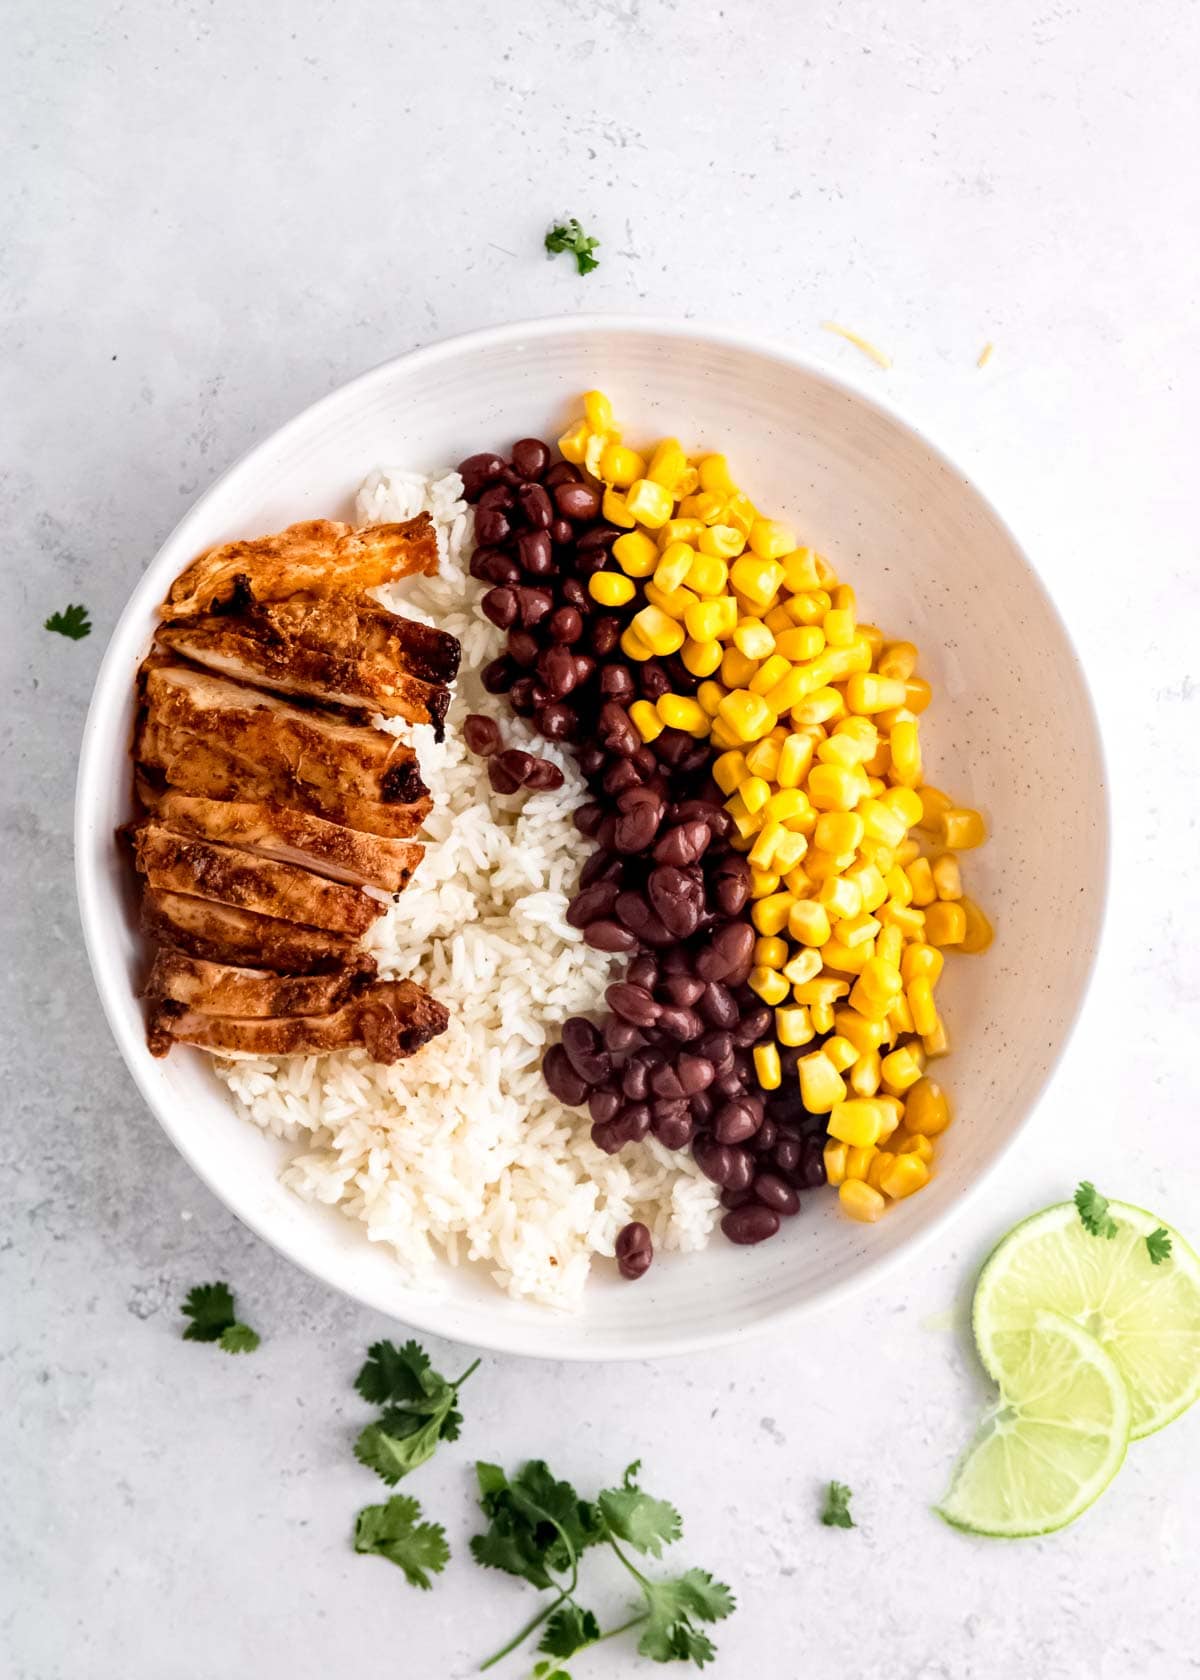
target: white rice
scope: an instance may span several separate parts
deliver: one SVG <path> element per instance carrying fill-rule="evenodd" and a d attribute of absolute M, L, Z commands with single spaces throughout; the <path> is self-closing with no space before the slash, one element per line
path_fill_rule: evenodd
<path fill-rule="evenodd" d="M 284 1169 L 282 1180 L 305 1199 L 333 1205 L 365 1225 L 368 1239 L 388 1243 L 404 1268 L 436 1287 L 441 1263 L 480 1262 L 508 1293 L 567 1310 L 578 1307 L 594 1254 L 611 1256 L 619 1229 L 634 1217 L 650 1226 L 658 1251 L 703 1247 L 719 1213 L 717 1192 L 690 1161 L 649 1140 L 610 1158 L 591 1144 L 587 1116 L 565 1109 L 549 1094 L 539 1073 L 542 1053 L 568 1015 L 599 1011 L 613 961 L 588 948 L 564 916 L 586 850 L 569 815 L 585 792 L 566 753 L 535 738 L 522 720 L 504 720 L 505 740 L 555 759 L 567 778 L 563 790 L 502 799 L 491 792 L 483 762 L 465 751 L 460 725 L 467 712 L 491 708 L 476 674 L 500 649 L 501 635 L 478 611 L 479 586 L 465 571 L 473 520 L 457 473 L 420 474 L 387 468 L 370 474 L 358 495 L 358 516 L 364 523 L 432 513 L 439 535 L 440 575 L 377 592 L 387 605 L 441 625 L 462 641 L 463 668 L 441 745 L 430 728 L 375 722 L 413 740 L 436 804 L 425 831 L 427 852 L 410 886 L 366 937 L 384 975 L 418 979 L 450 1009 L 449 1030 L 407 1061 L 383 1068 L 358 1050 L 330 1056 L 218 1061 L 216 1070 L 258 1126 L 304 1147 Z"/>

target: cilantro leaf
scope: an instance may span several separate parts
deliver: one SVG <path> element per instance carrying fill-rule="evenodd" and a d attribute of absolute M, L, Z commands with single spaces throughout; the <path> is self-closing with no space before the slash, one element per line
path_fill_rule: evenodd
<path fill-rule="evenodd" d="M 678 1511 L 667 1502 L 655 1499 L 641 1491 L 636 1480 L 641 1461 L 636 1461 L 626 1469 L 622 1487 L 601 1492 L 597 1502 L 609 1531 L 641 1552 L 660 1557 L 663 1545 L 672 1543 L 682 1536 L 682 1523 Z"/>
<path fill-rule="evenodd" d="M 825 1502 L 820 1519 L 823 1525 L 832 1527 L 851 1528 L 856 1526 L 850 1514 L 849 1505 L 851 1490 L 847 1485 L 832 1480 L 828 1485 Z"/>
<path fill-rule="evenodd" d="M 499 1466 L 480 1461 L 476 1465 L 481 1507 L 490 1524 L 486 1531 L 470 1540 L 472 1555 L 482 1566 L 502 1569 L 544 1589 L 555 1585 L 554 1575 L 573 1574 L 580 1554 L 603 1536 L 597 1509 L 581 1499 L 568 1483 L 556 1481 L 543 1460 L 528 1462 L 511 1482 Z"/>
<path fill-rule="evenodd" d="M 1145 1241 L 1151 1262 L 1157 1266 L 1168 1258 L 1172 1251 L 1172 1239 L 1166 1229 L 1160 1226 L 1146 1236 Z"/>
<path fill-rule="evenodd" d="M 442 1392 L 450 1386 L 444 1379 L 432 1371 L 429 1357 L 414 1339 L 397 1348 L 390 1341 L 381 1341 L 369 1346 L 367 1360 L 356 1379 L 355 1386 L 362 1398 L 373 1404 L 381 1406 L 439 1398 Z"/>
<path fill-rule="evenodd" d="M 424 1420 L 414 1414 L 388 1409 L 378 1422 L 367 1425 L 358 1436 L 354 1448 L 355 1457 L 368 1468 L 374 1470 L 388 1486 L 394 1486 L 405 1476 L 431 1458 L 440 1439 L 444 1415 L 437 1413 Z"/>
<path fill-rule="evenodd" d="M 599 266 L 599 260 L 591 254 L 601 243 L 596 239 L 585 236 L 578 220 L 571 216 L 565 223 L 556 225 L 549 230 L 545 237 L 545 249 L 552 254 L 569 253 L 575 256 L 578 274 L 585 275 Z"/>
<path fill-rule="evenodd" d="M 1101 1195 L 1090 1181 L 1082 1181 L 1074 1193 L 1074 1202 L 1085 1229 L 1093 1236 L 1111 1239 L 1117 1235 L 1118 1225 L 1108 1214 L 1109 1200 Z"/>
<path fill-rule="evenodd" d="M 441 1573 L 449 1559 L 450 1551 L 441 1525 L 418 1521 L 422 1515 L 419 1503 L 410 1497 L 397 1494 L 384 1504 L 365 1507 L 356 1518 L 354 1545 L 356 1552 L 383 1556 L 400 1568 L 411 1585 L 427 1591 L 431 1586 L 430 1573 Z"/>
<path fill-rule="evenodd" d="M 693 1626 L 692 1616 L 704 1622 L 713 1622 L 729 1616 L 737 1606 L 729 1588 L 702 1569 L 691 1569 L 680 1576 L 660 1581 L 644 1581 L 642 1586 L 649 1612 L 637 1647 L 640 1653 L 656 1661 L 690 1660 L 701 1668 L 716 1656 L 715 1646 L 705 1633 Z"/>
<path fill-rule="evenodd" d="M 81 605 L 69 604 L 65 611 L 52 613 L 44 622 L 44 629 L 60 634 L 69 639 L 78 640 L 85 638 L 90 632 L 92 627 L 86 607 Z"/>
<path fill-rule="evenodd" d="M 391 1486 L 431 1457 L 440 1440 L 456 1440 L 461 1432 L 462 1416 L 456 1407 L 457 1390 L 478 1365 L 478 1360 L 454 1383 L 432 1369 L 428 1356 L 418 1343 L 411 1340 L 398 1348 L 386 1340 L 372 1345 L 355 1385 L 362 1397 L 385 1408 L 380 1417 L 361 1431 L 354 1449 L 356 1457 Z"/>
<path fill-rule="evenodd" d="M 219 1336 L 219 1343 L 224 1351 L 236 1354 L 254 1352 L 260 1345 L 260 1337 L 251 1327 L 239 1322 L 235 1322 L 224 1329 Z"/>
<path fill-rule="evenodd" d="M 559 1659 L 567 1659 L 601 1638 L 598 1621 L 592 1612 L 569 1601 L 553 1612 L 546 1623 L 544 1632 L 537 1649 Z"/>

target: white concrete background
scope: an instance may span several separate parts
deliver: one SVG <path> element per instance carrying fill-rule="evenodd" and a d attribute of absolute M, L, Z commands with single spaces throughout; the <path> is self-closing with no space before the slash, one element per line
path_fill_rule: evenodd
<path fill-rule="evenodd" d="M 957 1537 L 929 1514 L 981 1393 L 964 1333 L 945 1324 L 996 1234 L 1085 1175 L 1199 1232 L 1195 1088 L 1198 615 L 1197 61 L 1200 15 L 1194 0 L 1027 0 L 686 4 L 663 0 L 301 1 L 241 7 L 183 0 L 8 0 L 3 70 L 3 646 L 5 1083 L 0 1151 L 0 1671 L 7 1680 L 464 1675 L 526 1615 L 532 1594 L 470 1565 L 469 1458 L 547 1455 L 588 1489 L 641 1453 L 651 1484 L 683 1506 L 689 1539 L 679 1553 L 734 1583 L 742 1608 L 721 1631 L 717 1675 L 774 1680 L 1184 1677 L 1199 1670 L 1200 1417 L 1136 1447 L 1112 1491 L 1072 1532 L 1008 1547 Z M 362 1411 L 349 1386 L 366 1343 L 389 1327 L 302 1276 L 239 1228 L 197 1183 L 143 1109 L 107 1037 L 83 960 L 71 885 L 70 814 L 78 732 L 106 635 L 137 573 L 196 494 L 253 440 L 361 368 L 442 334 L 516 317 L 587 309 L 687 314 L 773 333 L 846 366 L 856 354 L 819 330 L 830 315 L 867 332 L 896 357 L 878 386 L 948 444 L 1012 520 L 1068 617 L 1093 680 L 1112 762 L 1116 891 L 1099 973 L 1082 1026 L 1025 1142 L 941 1247 L 852 1305 L 770 1342 L 663 1366 L 586 1369 L 488 1359 L 470 1387 L 466 1436 L 419 1475 L 414 1490 L 447 1525 L 459 1557 L 429 1596 L 347 1547 L 353 1512 L 379 1489 L 349 1454 Z M 177 1304 L 190 1284 L 226 1275 L 266 1344 L 241 1362 L 180 1342 Z M 549 217 L 574 212 L 603 240 L 601 270 L 585 281 L 539 252 Z M 858 1530 L 828 1532 L 815 1521 L 819 1484 L 833 1475 L 853 1484 Z M 97 629 L 78 646 L 42 633 L 43 617 L 71 599 L 88 603 Z M 651 1668 L 608 1646 L 577 1664 L 583 1676 L 639 1675 Z"/>

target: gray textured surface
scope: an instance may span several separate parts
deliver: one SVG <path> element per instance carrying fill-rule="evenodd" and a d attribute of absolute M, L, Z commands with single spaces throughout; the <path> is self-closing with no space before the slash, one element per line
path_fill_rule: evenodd
<path fill-rule="evenodd" d="M 831 315 L 873 336 L 897 358 L 882 387 L 957 451 L 1016 525 L 1068 616 L 1095 684 L 1114 774 L 1116 892 L 1100 969 L 1084 1020 L 1031 1134 L 941 1249 L 842 1311 L 768 1344 L 654 1368 L 590 1370 L 489 1361 L 473 1381 L 466 1439 L 422 1474 L 418 1491 L 465 1551 L 468 1454 L 553 1456 L 587 1485 L 639 1452 L 688 1517 L 688 1555 L 734 1582 L 744 1607 L 723 1633 L 719 1675 L 962 1679 L 1184 1676 L 1200 1667 L 1193 1561 L 1200 1543 L 1197 1418 L 1137 1447 L 1110 1495 L 1071 1533 L 1005 1548 L 955 1537 L 928 1514 L 979 1392 L 961 1330 L 943 1327 L 982 1251 L 1011 1220 L 1087 1175 L 1198 1230 L 1194 1067 L 1197 757 L 1195 438 L 1200 434 L 1194 233 L 1200 202 L 1193 76 L 1200 13 L 1184 0 L 1082 7 L 841 4 L 676 7 L 645 0 L 426 8 L 401 0 L 247 8 L 13 0 L 3 74 L 3 562 L 5 1095 L 0 1134 L 0 1674 L 23 1680 L 181 1680 L 254 1670 L 278 1680 L 364 1672 L 457 1676 L 518 1622 L 526 1598 L 461 1561 L 428 1597 L 345 1544 L 355 1508 L 376 1492 L 348 1451 L 360 1412 L 349 1385 L 366 1340 L 386 1328 L 278 1261 L 209 1199 L 142 1109 L 107 1038 L 78 941 L 69 842 L 75 751 L 94 668 L 131 580 L 199 489 L 254 439 L 361 367 L 437 335 L 514 316 L 589 308 L 685 312 L 777 333 L 834 362 L 855 356 L 818 330 Z M 267 1341 L 241 1362 L 180 1342 L 176 1305 L 190 1283 L 227 1275 Z M 537 253 L 547 218 L 577 212 L 604 239 L 603 268 L 584 283 Z M 855 1486 L 858 1532 L 827 1532 L 813 1520 L 817 1483 L 834 1474 Z M 82 598 L 97 630 L 78 646 L 41 633 L 47 612 Z M 595 1676 L 641 1672 L 609 1648 L 578 1665 Z"/>

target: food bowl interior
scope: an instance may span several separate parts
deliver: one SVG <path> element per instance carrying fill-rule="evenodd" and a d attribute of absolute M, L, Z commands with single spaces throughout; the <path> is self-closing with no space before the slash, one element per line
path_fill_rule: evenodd
<path fill-rule="evenodd" d="M 401 1321 L 474 1344 L 555 1357 L 599 1358 L 666 1354 L 745 1333 L 854 1285 L 934 1228 L 991 1167 L 1033 1106 L 1080 1004 L 1098 935 L 1106 870 L 1107 823 L 1101 755 L 1086 686 L 1061 623 L 1011 535 L 965 478 L 899 419 L 825 372 L 736 336 L 639 321 L 564 321 L 497 330 L 431 348 L 371 372 L 305 412 L 233 468 L 184 519 L 138 585 L 105 658 L 87 728 L 79 783 L 78 864 L 84 923 L 99 988 L 120 1047 L 147 1101 L 177 1145 L 222 1201 L 279 1249 L 324 1280 Z M 986 956 L 951 959 L 940 989 L 954 1052 L 943 1068 L 958 1119 L 940 1142 L 933 1183 L 871 1227 L 849 1222 L 828 1192 L 810 1194 L 779 1237 L 757 1248 L 736 1248 L 717 1237 L 701 1255 L 663 1257 L 637 1285 L 623 1284 L 598 1264 L 582 1313 L 569 1319 L 501 1296 L 485 1274 L 442 1266 L 414 1283 L 358 1224 L 282 1189 L 276 1174 L 293 1149 L 268 1138 L 237 1113 L 200 1053 L 178 1050 L 161 1062 L 148 1056 L 136 989 L 144 963 L 132 876 L 112 837 L 128 816 L 133 679 L 169 581 L 206 544 L 271 531 L 303 517 L 348 516 L 357 482 L 377 463 L 433 468 L 532 433 L 554 437 L 591 386 L 607 390 L 631 442 L 675 433 L 689 449 L 720 448 L 759 507 L 787 520 L 857 588 L 860 616 L 916 643 L 936 696 L 922 728 L 928 779 L 989 816 L 991 842 L 966 860 L 970 890 L 993 915 L 1000 937 Z"/>

